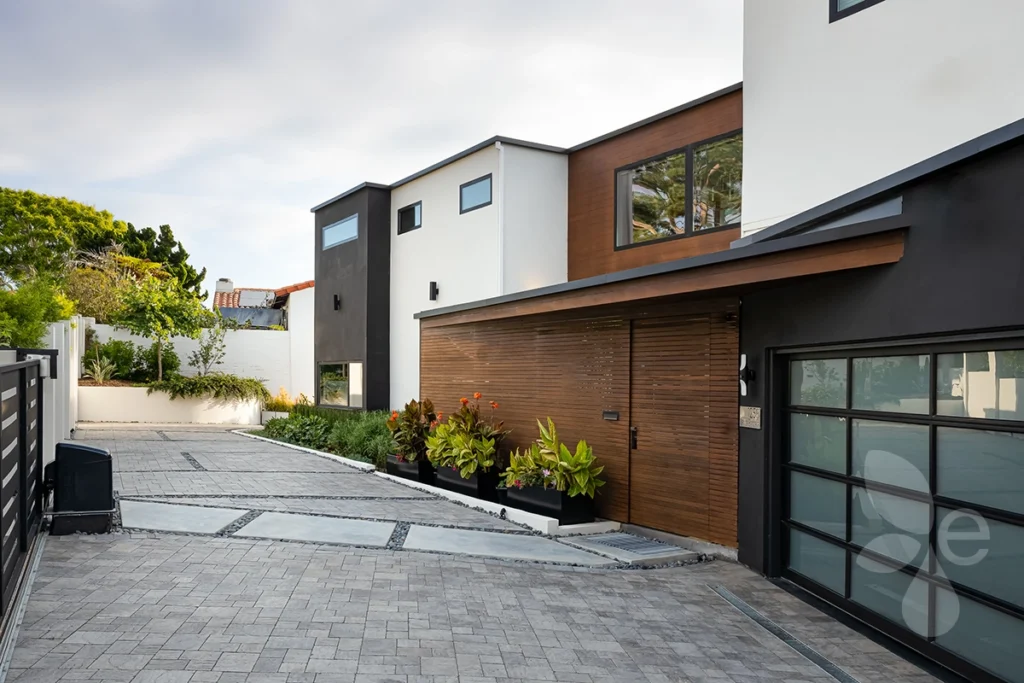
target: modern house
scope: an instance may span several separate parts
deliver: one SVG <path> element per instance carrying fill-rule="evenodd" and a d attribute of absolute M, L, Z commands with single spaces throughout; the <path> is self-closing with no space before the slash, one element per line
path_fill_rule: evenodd
<path fill-rule="evenodd" d="M 745 3 L 745 82 L 567 150 L 540 150 L 566 162 L 565 272 L 540 286 L 507 280 L 507 265 L 468 271 L 466 251 L 428 249 L 428 204 L 402 187 L 377 187 L 389 196 L 389 259 L 390 395 L 379 404 L 399 407 L 414 391 L 449 411 L 475 390 L 499 402 L 515 448 L 535 437 L 535 419 L 551 416 L 565 441 L 586 438 L 601 459 L 609 482 L 597 501 L 603 517 L 737 548 L 739 561 L 794 588 L 971 681 L 1024 683 L 1024 596 L 1018 578 L 1024 570 L 1024 202 L 1018 186 L 1024 167 L 1024 91 L 1012 86 L 1024 49 L 1011 32 L 1024 21 L 1024 6 L 1001 4 L 997 13 L 949 0 L 922 5 L 904 0 L 823 0 L 799 3 Z M 456 188 L 472 188 L 488 171 L 468 168 L 448 182 L 452 199 Z M 508 217 L 521 197 L 505 186 L 502 242 L 515 236 Z M 396 301 L 397 269 L 416 273 L 409 302 Z M 485 285 L 452 289 L 447 273 L 473 272 Z M 425 238 L 399 257 L 410 233 Z M 442 161 L 441 170 L 473 155 Z"/>

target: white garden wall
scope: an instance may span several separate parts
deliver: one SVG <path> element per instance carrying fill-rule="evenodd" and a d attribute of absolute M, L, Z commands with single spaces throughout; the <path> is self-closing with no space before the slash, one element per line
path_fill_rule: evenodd
<path fill-rule="evenodd" d="M 234 402 L 206 399 L 180 399 L 171 400 L 168 394 L 159 392 L 147 393 L 149 389 L 137 387 L 108 387 L 82 386 L 78 388 L 79 419 L 88 422 L 184 423 L 201 424 L 226 424 L 255 425 L 260 424 L 261 405 L 256 400 Z"/>
<path fill-rule="evenodd" d="M 290 363 L 291 383 L 286 386 L 293 397 L 297 397 L 301 393 L 311 398 L 315 397 L 314 328 L 314 287 L 290 293 L 287 305 L 288 330 L 290 349 Z M 272 392 L 276 394 L 276 388 L 271 388 Z"/>

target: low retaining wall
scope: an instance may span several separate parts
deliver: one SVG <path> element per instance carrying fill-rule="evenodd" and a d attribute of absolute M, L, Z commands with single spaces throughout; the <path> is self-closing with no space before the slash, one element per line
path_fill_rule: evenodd
<path fill-rule="evenodd" d="M 116 387 L 78 386 L 78 420 L 88 422 L 119 422 L 260 425 L 261 405 L 257 400 L 241 401 L 228 401 L 209 399 L 195 399 L 179 398 L 172 401 L 167 393 L 157 392 L 148 395 L 145 387 Z"/>

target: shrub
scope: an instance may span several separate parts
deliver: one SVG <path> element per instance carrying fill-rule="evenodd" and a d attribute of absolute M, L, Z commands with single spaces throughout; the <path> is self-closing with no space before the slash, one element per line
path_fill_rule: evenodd
<path fill-rule="evenodd" d="M 399 460 L 405 462 L 414 462 L 426 458 L 426 440 L 441 415 L 435 412 L 433 404 L 428 398 L 420 402 L 413 400 L 407 403 L 401 412 L 394 410 L 386 424 L 394 439 L 394 451 Z"/>
<path fill-rule="evenodd" d="M 311 403 L 303 403 L 301 400 L 296 402 L 293 408 L 293 414 L 307 416 L 317 416 L 323 418 L 333 425 L 339 422 L 345 422 L 360 414 L 361 411 L 350 410 L 334 408 L 327 408 L 316 406 Z"/>
<path fill-rule="evenodd" d="M 488 417 L 482 413 L 479 404 L 482 394 L 476 391 L 472 404 L 468 398 L 460 398 L 461 408 L 450 416 L 446 423 L 436 425 L 426 441 L 426 454 L 431 463 L 438 468 L 446 467 L 458 470 L 463 478 L 468 478 L 479 471 L 486 472 L 497 465 L 499 445 L 508 434 L 501 421 L 494 422 L 494 412 L 500 405 L 490 400 L 491 413 Z"/>
<path fill-rule="evenodd" d="M 0 344 L 13 347 L 34 348 L 40 345 L 48 329 L 49 324 L 69 317 L 73 311 L 73 303 L 68 299 L 51 283 L 43 279 L 35 278 L 25 282 L 15 289 L 0 288 Z"/>
<path fill-rule="evenodd" d="M 87 358 L 93 358 L 100 357 L 109 361 L 115 366 L 115 377 L 125 380 L 135 380 L 138 375 L 136 364 L 137 347 L 132 342 L 113 339 L 103 343 L 95 343 L 91 350 L 87 352 Z"/>
<path fill-rule="evenodd" d="M 329 447 L 331 451 L 348 458 L 370 462 L 382 469 L 388 453 L 392 451 L 394 445 L 391 433 L 387 426 L 388 414 L 382 411 L 350 411 L 347 419 L 336 421 L 331 429 Z"/>
<path fill-rule="evenodd" d="M 285 388 L 281 386 L 277 395 L 268 400 L 265 404 L 265 410 L 276 412 L 291 412 L 294 406 L 294 403 Z"/>
<path fill-rule="evenodd" d="M 158 357 L 161 353 L 160 346 L 155 341 L 149 348 L 137 347 L 135 362 L 136 372 L 133 379 L 142 382 L 155 382 L 158 378 Z M 173 378 L 178 375 L 181 365 L 180 359 L 174 350 L 173 343 L 167 342 L 162 345 L 162 361 L 163 373 L 165 380 Z"/>
<path fill-rule="evenodd" d="M 260 379 L 244 378 L 228 374 L 211 374 L 202 376 L 188 377 L 174 377 L 150 384 L 148 394 L 158 390 L 169 394 L 172 400 L 179 398 L 210 398 L 222 400 L 259 400 L 263 403 L 270 399 L 270 395 Z"/>
<path fill-rule="evenodd" d="M 324 450 L 328 447 L 331 426 L 329 422 L 323 418 L 313 415 L 293 415 L 287 418 L 276 418 L 268 421 L 263 430 L 263 434 L 267 437 L 313 449 Z"/>

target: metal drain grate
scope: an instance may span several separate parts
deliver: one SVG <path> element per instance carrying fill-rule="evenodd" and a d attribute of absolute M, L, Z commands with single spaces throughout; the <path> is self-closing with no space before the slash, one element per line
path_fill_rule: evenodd
<path fill-rule="evenodd" d="M 661 542 L 625 533 L 611 533 L 598 536 L 586 537 L 589 542 L 610 548 L 625 551 L 642 556 L 652 556 L 678 552 L 682 549 Z"/>

